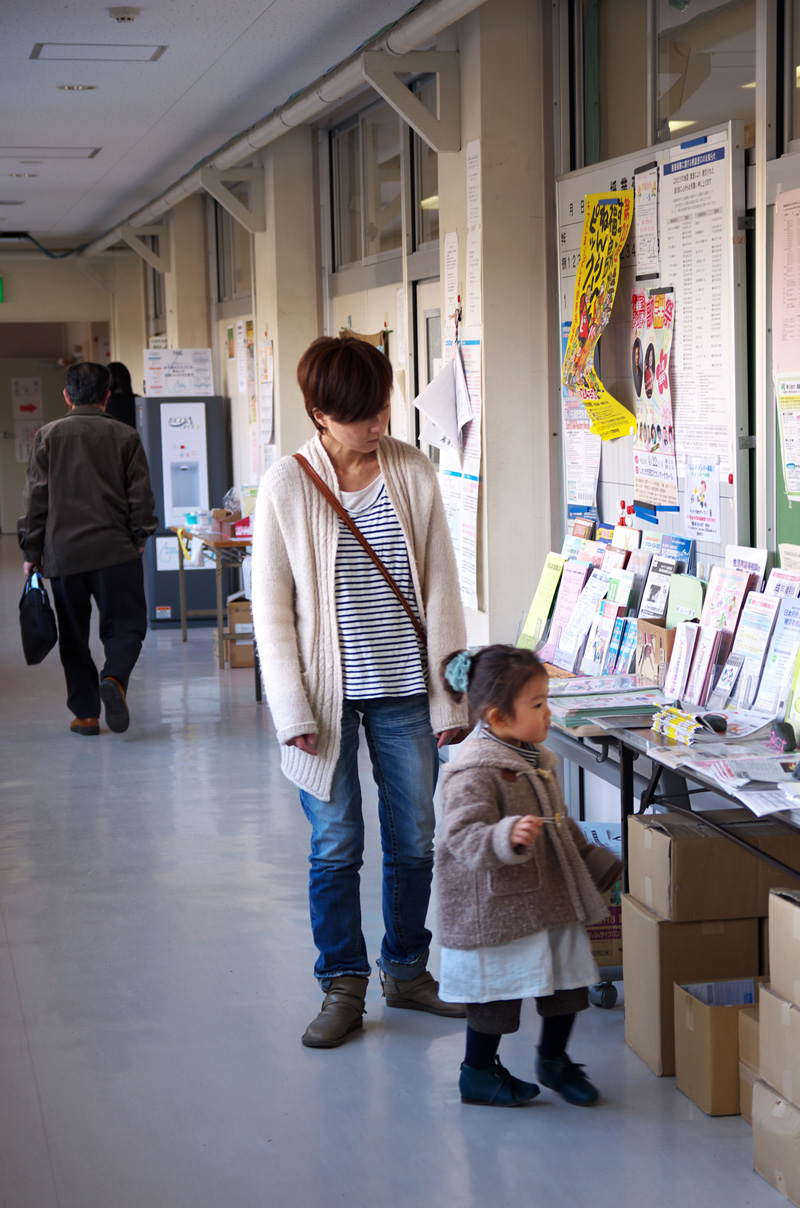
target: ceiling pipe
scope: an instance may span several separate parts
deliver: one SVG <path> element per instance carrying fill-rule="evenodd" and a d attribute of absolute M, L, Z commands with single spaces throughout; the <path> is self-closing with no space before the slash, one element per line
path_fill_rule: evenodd
<path fill-rule="evenodd" d="M 87 246 L 81 255 L 93 256 L 105 251 L 120 240 L 123 226 L 142 227 L 154 221 L 187 197 L 202 190 L 201 168 L 224 170 L 237 166 L 281 136 L 289 129 L 312 121 L 362 87 L 365 82 L 361 66 L 361 57 L 365 49 L 381 49 L 398 56 L 408 53 L 435 36 L 442 30 L 481 6 L 484 0 L 432 0 L 402 18 L 387 32 L 367 44 L 272 113 L 232 139 L 210 155 L 163 193 Z"/>

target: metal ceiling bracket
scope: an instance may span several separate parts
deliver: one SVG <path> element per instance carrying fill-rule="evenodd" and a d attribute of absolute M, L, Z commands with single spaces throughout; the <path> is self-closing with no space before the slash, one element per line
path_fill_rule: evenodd
<path fill-rule="evenodd" d="M 206 167 L 199 170 L 199 175 L 202 186 L 233 218 L 252 234 L 266 231 L 266 212 L 263 168 L 234 168 L 223 170 Z M 250 205 L 249 209 L 230 189 L 229 184 L 247 182 L 250 186 Z"/>
<path fill-rule="evenodd" d="M 361 63 L 363 76 L 412 129 L 436 152 L 457 151 L 461 149 L 459 53 L 455 51 L 433 51 L 411 52 L 404 55 L 393 55 L 381 50 L 362 52 Z M 399 74 L 435 73 L 437 78 L 437 114 L 433 114 L 400 79 Z"/>
<path fill-rule="evenodd" d="M 169 227 L 165 224 L 160 224 L 137 227 L 128 224 L 120 227 L 119 236 L 126 244 L 149 264 L 156 272 L 165 273 L 170 270 L 169 237 Z M 159 242 L 159 252 L 157 253 L 142 241 L 147 236 L 158 236 Z"/>

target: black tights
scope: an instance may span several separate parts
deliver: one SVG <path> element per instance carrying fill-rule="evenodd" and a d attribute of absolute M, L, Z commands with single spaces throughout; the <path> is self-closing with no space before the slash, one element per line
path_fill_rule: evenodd
<path fill-rule="evenodd" d="M 565 1052 L 576 1014 L 543 1016 L 538 1049 L 539 1056 L 544 1060 L 554 1060 Z M 465 1064 L 474 1069 L 490 1068 L 494 1062 L 501 1038 L 501 1034 L 492 1034 L 475 1031 L 467 1024 Z"/>

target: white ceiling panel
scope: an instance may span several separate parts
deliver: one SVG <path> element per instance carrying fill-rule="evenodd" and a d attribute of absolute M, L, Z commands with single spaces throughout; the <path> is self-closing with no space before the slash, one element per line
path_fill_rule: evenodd
<path fill-rule="evenodd" d="M 270 0 L 179 0 L 144 6 L 134 23 L 119 24 L 109 16 L 108 9 L 82 0 L 58 4 L 53 0 L 31 0 L 3 13 L 3 36 L 0 48 L 0 113 L 13 116 L 0 133 L 0 199 L 21 201 L 25 204 L 0 208 L 0 227 L 76 243 L 98 236 L 166 189 L 205 156 L 265 116 L 412 7 L 408 0 Z M 91 91 L 61 91 L 64 84 L 92 85 Z M 22 171 L 37 174 L 31 180 L 10 175 Z"/>

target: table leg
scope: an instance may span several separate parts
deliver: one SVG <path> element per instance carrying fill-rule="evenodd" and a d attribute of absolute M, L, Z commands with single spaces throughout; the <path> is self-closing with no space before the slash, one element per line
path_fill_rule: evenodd
<path fill-rule="evenodd" d="M 633 814 L 635 797 L 634 790 L 634 772 L 633 767 L 636 756 L 633 750 L 621 741 L 619 745 L 620 765 L 620 799 L 622 834 L 622 853 L 625 866 L 622 879 L 622 891 L 628 893 L 628 873 L 627 869 L 628 853 L 628 818 Z"/>
<path fill-rule="evenodd" d="M 225 650 L 224 633 L 225 629 L 223 607 L 223 594 L 222 590 L 223 578 L 222 551 L 217 549 L 215 562 L 216 580 L 216 596 L 218 629 L 219 669 L 225 670 Z"/>
<path fill-rule="evenodd" d="M 182 642 L 187 643 L 186 589 L 185 576 L 185 569 L 183 549 L 179 535 L 178 537 L 178 557 L 179 563 L 178 567 L 179 579 L 179 602 L 181 621 Z"/>

